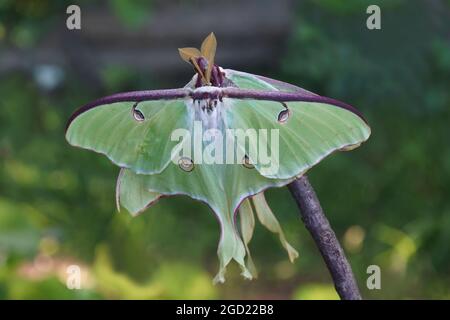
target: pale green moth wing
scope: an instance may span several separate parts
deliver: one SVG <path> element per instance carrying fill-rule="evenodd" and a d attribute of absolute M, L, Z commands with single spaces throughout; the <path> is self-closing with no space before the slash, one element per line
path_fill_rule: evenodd
<path fill-rule="evenodd" d="M 310 97 L 310 101 L 294 101 L 288 102 L 266 101 L 251 99 L 226 99 L 226 123 L 229 128 L 248 130 L 261 129 L 267 129 L 267 144 L 263 144 L 263 147 L 267 146 L 266 158 L 261 158 L 261 150 L 257 150 L 258 144 L 254 143 L 248 154 L 249 159 L 261 174 L 267 177 L 285 179 L 301 175 L 332 152 L 339 150 L 350 150 L 358 146 L 370 137 L 370 128 L 362 117 L 351 108 L 334 100 L 318 96 L 300 88 L 294 92 L 297 87 L 287 84 L 283 87 L 281 82 L 275 80 L 271 83 L 267 82 L 265 78 L 234 71 L 228 69 L 226 75 L 238 86 L 246 89 L 278 91 L 280 87 L 285 92 L 301 93 L 306 100 Z M 271 143 L 271 134 L 279 137 L 279 144 Z M 244 150 L 246 145 L 238 140 L 239 147 Z M 264 137 L 260 132 L 259 138 Z"/>
<path fill-rule="evenodd" d="M 255 225 L 255 220 L 251 203 L 249 198 L 246 198 L 241 204 L 238 211 L 240 220 L 241 233 L 243 242 L 246 250 L 247 258 L 247 263 L 248 269 L 252 275 L 253 278 L 257 278 L 257 270 L 253 261 L 248 245 L 251 240 L 252 239 Z"/>
<path fill-rule="evenodd" d="M 287 252 L 290 260 L 292 263 L 298 257 L 298 253 L 288 242 L 286 238 L 279 222 L 267 203 L 263 192 L 262 192 L 244 200 L 239 207 L 239 214 L 242 238 L 245 246 L 248 257 L 247 258 L 247 265 L 254 278 L 257 278 L 257 271 L 251 256 L 248 245 L 253 235 L 255 224 L 254 212 L 256 212 L 258 219 L 262 225 L 272 232 L 278 234 L 281 243 Z"/>
<path fill-rule="evenodd" d="M 292 262 L 298 257 L 298 253 L 288 242 L 285 236 L 280 224 L 267 203 L 265 198 L 264 193 L 259 193 L 250 198 L 252 202 L 257 216 L 260 222 L 269 230 L 274 233 L 278 234 L 281 243 L 287 252 L 290 260 Z"/>
<path fill-rule="evenodd" d="M 257 149 L 258 144 L 252 144 L 255 148 L 249 150 L 248 155 L 251 162 L 261 174 L 267 177 L 285 179 L 300 175 L 334 151 L 358 146 L 370 136 L 370 129 L 358 116 L 349 111 L 322 103 L 308 102 L 291 102 L 285 103 L 286 108 L 281 104 L 276 102 L 233 99 L 229 101 L 230 106 L 225 113 L 229 128 L 248 130 L 258 128 L 259 140 L 266 139 L 268 143 L 263 145 L 267 148 L 266 159 L 262 157 L 261 149 Z M 282 122 L 278 120 L 283 112 L 287 112 L 286 118 Z M 245 151 L 245 142 L 238 145 Z M 267 129 L 265 137 L 260 129 Z"/>
<path fill-rule="evenodd" d="M 121 169 L 117 180 L 116 189 L 116 205 L 119 212 L 122 205 L 132 216 L 136 216 L 144 211 L 153 204 L 157 202 L 162 195 L 162 194 L 154 192 L 149 192 L 145 187 L 143 179 L 139 179 L 139 175 L 135 174 L 126 174 L 127 169 Z"/>
<path fill-rule="evenodd" d="M 233 82 L 236 86 L 240 88 L 262 90 L 277 90 L 285 92 L 295 92 L 303 94 L 305 96 L 319 96 L 314 93 L 297 86 L 288 83 L 262 76 L 235 70 L 229 69 L 225 69 L 224 71 L 227 78 Z"/>
<path fill-rule="evenodd" d="M 178 143 L 170 139 L 173 130 L 180 128 L 189 129 L 192 121 L 189 117 L 190 114 L 187 109 L 186 98 L 166 100 L 116 101 L 121 97 L 109 96 L 84 107 L 74 114 L 69 122 L 66 133 L 66 138 L 71 145 L 95 151 L 106 155 L 112 162 L 121 167 L 129 168 L 138 173 L 150 174 L 161 172 L 171 160 L 171 152 Z M 132 93 L 126 93 L 122 99 L 133 99 Z M 183 89 L 178 89 L 180 97 L 185 93 Z M 140 93 L 139 99 L 146 99 L 145 94 Z"/>
<path fill-rule="evenodd" d="M 246 267 L 245 258 L 245 246 L 236 226 L 235 214 L 241 202 L 249 196 L 260 192 L 269 187 L 282 186 L 293 180 L 269 179 L 260 175 L 256 169 L 249 169 L 240 164 L 195 164 L 190 168 L 184 170 L 178 165 L 171 162 L 164 171 L 159 174 L 149 175 L 139 175 L 130 170 L 124 170 L 121 179 L 129 179 L 140 185 L 144 185 L 147 191 L 167 195 L 187 195 L 194 199 L 204 202 L 213 210 L 217 217 L 221 228 L 221 233 L 218 251 L 220 263 L 220 270 L 215 278 L 215 282 L 223 282 L 227 264 L 233 259 L 241 266 L 243 276 L 250 279 L 253 273 Z"/>
<path fill-rule="evenodd" d="M 255 224 L 254 209 L 259 221 L 270 231 L 278 234 L 282 244 L 288 253 L 291 262 L 298 256 L 297 252 L 287 241 L 278 221 L 268 205 L 262 192 L 252 197 L 244 199 L 239 205 L 239 212 L 241 237 L 240 238 L 235 223 L 236 202 L 231 206 L 235 209 L 226 208 L 227 204 L 223 202 L 222 190 L 215 192 L 215 187 L 207 183 L 208 180 L 197 180 L 195 176 L 190 177 L 192 181 L 206 181 L 204 186 L 200 186 L 194 190 L 186 183 L 186 188 L 181 187 L 177 188 L 164 187 L 157 179 L 166 181 L 169 169 L 159 175 L 139 175 L 128 169 L 122 169 L 119 176 L 117 187 L 118 202 L 135 216 L 155 203 L 161 196 L 181 194 L 188 195 L 209 205 L 214 211 L 220 223 L 222 232 L 218 252 L 221 263 L 220 270 L 214 282 L 224 282 L 225 266 L 234 258 L 241 266 L 244 276 L 248 278 L 257 278 L 257 270 L 252 259 L 248 245 L 252 237 Z M 243 177 L 242 181 L 238 181 L 238 185 L 245 187 L 245 179 L 253 177 L 247 174 L 247 170 L 235 170 L 239 167 L 229 165 L 226 175 L 234 171 L 237 176 Z M 271 186 L 280 186 L 291 181 L 276 181 L 271 179 L 269 183 L 276 183 Z M 209 173 L 208 166 L 200 165 L 194 168 L 203 172 Z M 180 179 L 167 181 L 167 185 L 179 183 Z M 153 185 L 158 192 L 148 190 L 148 187 Z M 258 180 L 262 182 L 264 178 L 259 176 Z M 204 192 L 209 189 L 212 192 Z M 241 248 L 243 244 L 245 251 Z M 246 193 L 239 198 L 250 193 Z"/>

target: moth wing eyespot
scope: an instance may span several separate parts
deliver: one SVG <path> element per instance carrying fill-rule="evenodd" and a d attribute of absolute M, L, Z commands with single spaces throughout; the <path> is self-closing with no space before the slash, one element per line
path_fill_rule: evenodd
<path fill-rule="evenodd" d="M 137 102 L 133 105 L 132 109 L 132 113 L 133 117 L 136 121 L 141 122 L 145 120 L 145 117 L 141 111 L 137 109 L 136 108 L 139 102 Z"/>
<path fill-rule="evenodd" d="M 194 169 L 194 165 L 193 160 L 187 157 L 183 157 L 179 159 L 178 164 L 180 168 L 181 169 L 186 172 L 190 172 Z"/>
<path fill-rule="evenodd" d="M 242 165 L 246 168 L 249 169 L 253 169 L 254 167 L 254 166 L 251 162 L 248 156 L 246 155 L 245 155 L 242 161 Z"/>
<path fill-rule="evenodd" d="M 287 105 L 283 102 L 282 101 L 282 105 L 283 105 L 285 109 L 279 112 L 278 116 L 277 117 L 277 121 L 282 124 L 287 122 L 290 116 L 290 110 Z"/>

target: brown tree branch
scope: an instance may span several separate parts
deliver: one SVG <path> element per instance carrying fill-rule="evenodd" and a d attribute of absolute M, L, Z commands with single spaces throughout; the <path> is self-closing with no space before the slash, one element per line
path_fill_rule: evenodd
<path fill-rule="evenodd" d="M 304 175 L 287 186 L 288 187 L 296 202 L 300 210 L 301 217 L 306 227 L 311 234 L 329 270 L 333 280 L 335 288 L 341 299 L 346 300 L 358 300 L 362 299 L 357 285 L 350 265 L 345 256 L 344 252 L 321 207 L 320 203 L 314 190 L 308 180 L 307 176 Z"/>

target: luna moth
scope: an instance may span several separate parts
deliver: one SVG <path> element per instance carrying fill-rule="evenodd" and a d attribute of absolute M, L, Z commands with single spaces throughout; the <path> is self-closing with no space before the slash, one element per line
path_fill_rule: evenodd
<path fill-rule="evenodd" d="M 117 182 L 116 193 L 117 208 L 124 207 L 133 215 L 141 213 L 165 196 L 186 195 L 207 204 L 217 217 L 221 230 L 218 251 L 220 266 L 214 282 L 223 282 L 227 265 L 234 259 L 241 267 L 243 277 L 250 279 L 256 277 L 256 270 L 250 254 L 248 245 L 252 237 L 256 218 L 271 231 L 277 233 L 292 262 L 298 255 L 297 251 L 288 243 L 279 223 L 264 198 L 264 191 L 269 188 L 285 186 L 302 175 L 328 155 L 336 151 L 346 151 L 356 148 L 370 137 L 370 128 L 359 111 L 345 103 L 310 92 L 294 85 L 257 75 L 220 67 L 215 63 L 216 39 L 212 32 L 203 42 L 200 50 L 193 48 L 178 49 L 182 59 L 190 63 L 195 73 L 185 87 L 174 89 L 139 91 L 114 94 L 97 100 L 78 109 L 69 119 L 66 131 L 66 139 L 71 145 L 91 150 L 105 155 L 115 164 L 121 168 Z M 277 170 L 267 170 L 267 165 L 259 160 L 257 153 L 251 151 L 257 147 L 254 140 L 236 141 L 228 137 L 226 143 L 232 149 L 221 148 L 239 156 L 234 163 L 208 163 L 195 161 L 194 157 L 181 156 L 180 152 L 186 147 L 195 154 L 194 146 L 184 142 L 200 143 L 196 135 L 176 141 L 172 134 L 180 129 L 191 134 L 199 122 L 201 129 L 212 130 L 217 134 L 225 136 L 229 129 L 248 131 L 252 129 L 256 131 L 263 129 L 277 132 L 277 143 L 276 148 L 270 143 L 268 135 L 262 138 L 269 152 L 280 155 L 275 160 Z M 206 149 L 214 137 L 209 137 L 211 141 L 201 141 L 200 146 Z"/>

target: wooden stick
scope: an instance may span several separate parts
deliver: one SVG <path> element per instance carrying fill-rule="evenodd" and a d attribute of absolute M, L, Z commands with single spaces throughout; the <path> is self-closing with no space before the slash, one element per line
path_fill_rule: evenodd
<path fill-rule="evenodd" d="M 329 270 L 333 280 L 335 288 L 341 299 L 346 300 L 360 300 L 362 299 L 357 285 L 350 265 L 336 236 L 330 225 L 328 220 L 324 214 L 317 196 L 306 175 L 304 175 L 287 186 L 288 187 L 296 202 L 300 210 L 301 217 L 306 227 L 311 234 Z"/>

